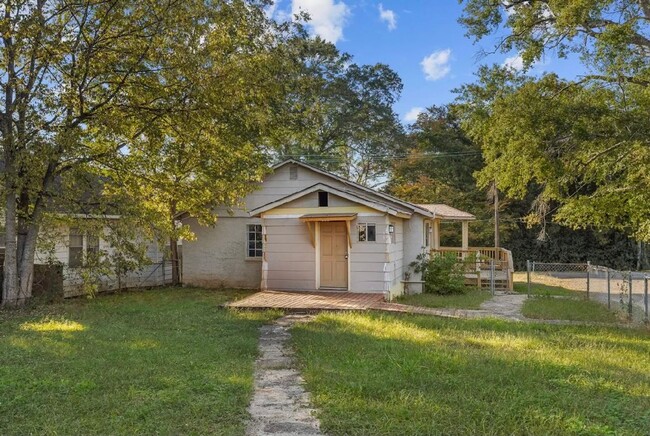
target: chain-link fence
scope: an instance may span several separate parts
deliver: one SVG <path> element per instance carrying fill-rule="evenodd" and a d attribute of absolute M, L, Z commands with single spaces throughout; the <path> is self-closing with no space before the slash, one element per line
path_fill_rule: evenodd
<path fill-rule="evenodd" d="M 529 296 L 548 296 L 558 298 L 582 298 L 600 302 L 606 305 L 610 310 L 621 311 L 631 320 L 643 320 L 647 323 L 650 316 L 648 290 L 650 279 L 650 273 L 631 271 L 621 271 L 589 263 L 555 263 L 535 262 L 527 261 L 527 287 L 526 291 Z"/>

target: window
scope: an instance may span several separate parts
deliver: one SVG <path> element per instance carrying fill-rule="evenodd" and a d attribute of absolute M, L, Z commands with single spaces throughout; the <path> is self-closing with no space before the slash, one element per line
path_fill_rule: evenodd
<path fill-rule="evenodd" d="M 328 193 L 326 192 L 318 192 L 318 206 L 321 207 L 327 207 L 328 205 Z"/>
<path fill-rule="evenodd" d="M 263 244 L 262 225 L 258 224 L 247 224 L 247 257 L 252 258 L 261 258 L 263 251 Z"/>
<path fill-rule="evenodd" d="M 431 227 L 431 223 L 427 222 L 425 222 L 424 229 L 424 246 L 426 247 L 430 247 Z"/>
<path fill-rule="evenodd" d="M 360 223 L 358 226 L 358 238 L 359 242 L 376 242 L 376 225 L 371 223 Z"/>
<path fill-rule="evenodd" d="M 68 265 L 72 268 L 76 268 L 83 267 L 89 257 L 96 257 L 100 254 L 99 245 L 99 237 L 94 235 L 88 235 L 76 228 L 70 228 L 69 241 L 68 245 L 69 253 Z"/>
<path fill-rule="evenodd" d="M 84 237 L 83 233 L 76 228 L 70 228 L 69 243 L 69 258 L 68 263 L 69 267 L 74 268 L 83 267 L 83 241 Z"/>
<path fill-rule="evenodd" d="M 298 166 L 294 165 L 289 167 L 289 179 L 292 180 L 297 180 L 298 176 Z"/>

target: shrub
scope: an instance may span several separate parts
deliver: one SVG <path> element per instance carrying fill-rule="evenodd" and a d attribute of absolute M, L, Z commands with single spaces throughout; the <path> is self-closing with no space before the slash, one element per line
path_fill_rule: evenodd
<path fill-rule="evenodd" d="M 422 253 L 410 265 L 416 273 L 420 273 L 424 284 L 424 293 L 444 294 L 463 293 L 466 291 L 464 274 L 465 262 L 459 262 L 456 256 L 450 253 L 431 257 L 426 253 Z"/>

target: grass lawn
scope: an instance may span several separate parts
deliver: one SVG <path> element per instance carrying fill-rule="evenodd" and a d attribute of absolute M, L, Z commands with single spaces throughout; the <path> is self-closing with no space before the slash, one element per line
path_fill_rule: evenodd
<path fill-rule="evenodd" d="M 553 286 L 537 283 L 531 283 L 531 295 L 550 296 L 563 296 L 584 298 L 586 294 L 568 289 L 558 286 Z M 528 291 L 528 286 L 526 282 L 514 282 L 514 291 L 520 293 L 526 294 Z"/>
<path fill-rule="evenodd" d="M 578 321 L 601 322 L 617 322 L 617 315 L 599 302 L 564 298 L 534 297 L 526 299 L 522 308 L 523 315 L 529 318 L 540 319 L 567 320 Z"/>
<path fill-rule="evenodd" d="M 429 294 L 424 293 L 399 297 L 396 301 L 398 303 L 417 306 L 436 308 L 478 309 L 483 302 L 491 298 L 490 292 L 484 290 L 474 289 L 469 289 L 463 294 L 451 294 L 447 295 Z"/>
<path fill-rule="evenodd" d="M 599 327 L 542 325 L 491 320 L 460 320 L 418 316 L 404 316 L 372 313 L 320 314 L 313 323 L 295 325 L 293 332 L 293 341 L 324 430 L 329 434 L 352 435 L 551 435 L 647 435 L 650 424 L 650 333 L 646 330 L 619 329 Z"/>
<path fill-rule="evenodd" d="M 237 313 L 222 309 L 218 305 L 236 297 L 237 293 L 183 288 L 124 293 L 90 300 L 80 299 L 25 310 L 0 312 L 0 434 L 42 435 L 67 434 L 207 434 L 230 435 L 243 434 L 247 406 L 252 392 L 253 364 L 257 354 L 258 327 L 275 315 L 271 313 Z"/>

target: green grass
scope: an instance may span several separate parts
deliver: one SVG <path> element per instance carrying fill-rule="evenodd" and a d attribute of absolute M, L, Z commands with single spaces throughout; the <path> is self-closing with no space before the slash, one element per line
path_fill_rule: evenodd
<path fill-rule="evenodd" d="M 601 303 L 594 301 L 579 300 L 564 298 L 532 297 L 526 300 L 522 308 L 522 312 L 525 317 L 537 319 L 563 320 L 593 322 L 616 322 L 617 320 L 615 313 L 609 310 Z"/>
<path fill-rule="evenodd" d="M 585 294 L 558 286 L 553 286 L 536 283 L 531 283 L 531 289 L 530 291 L 531 295 L 550 296 L 584 297 Z M 524 282 L 514 282 L 514 291 L 519 293 L 528 294 L 528 285 Z"/>
<path fill-rule="evenodd" d="M 243 434 L 247 406 L 252 392 L 253 364 L 257 354 L 258 327 L 275 314 L 269 313 L 235 313 L 217 306 L 239 295 L 235 292 L 177 288 L 125 293 L 88 300 L 82 299 L 29 309 L 0 312 L 0 434 L 44 435 L 65 434 L 207 434 L 230 435 Z"/>
<path fill-rule="evenodd" d="M 420 294 L 408 295 L 399 297 L 395 302 L 409 305 L 438 308 L 479 309 L 480 305 L 485 301 L 490 299 L 491 295 L 488 291 L 476 289 L 469 289 L 463 294 L 451 294 L 447 295 L 431 294 Z"/>
<path fill-rule="evenodd" d="M 292 338 L 325 433 L 345 435 L 551 435 L 646 435 L 650 426 L 650 333 L 646 331 L 598 327 L 546 325 L 489 320 L 454 320 L 431 317 L 357 313 L 353 314 L 320 314 L 313 323 L 295 325 Z"/>

